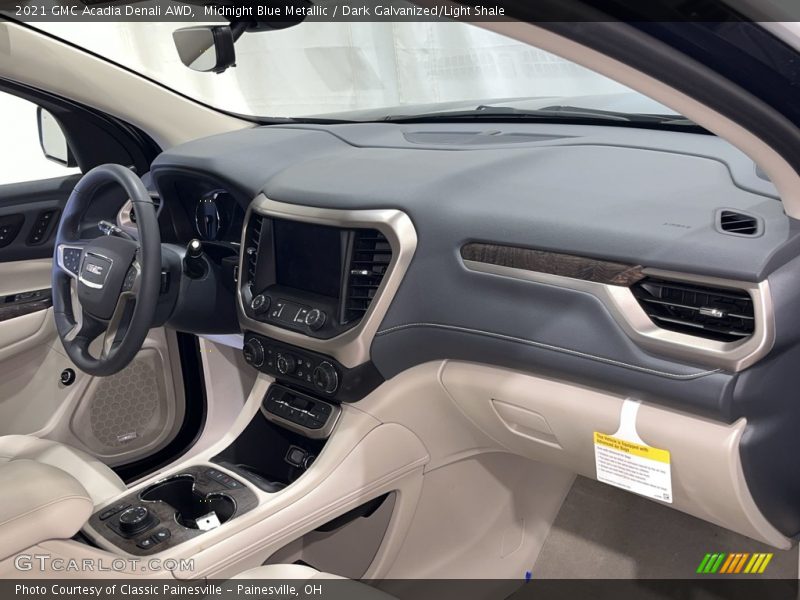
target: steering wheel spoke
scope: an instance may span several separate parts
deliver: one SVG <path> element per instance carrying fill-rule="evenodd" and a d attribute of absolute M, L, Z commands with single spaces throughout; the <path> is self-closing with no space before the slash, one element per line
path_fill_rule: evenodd
<path fill-rule="evenodd" d="M 75 325 L 65 337 L 65 340 L 87 347 L 106 330 L 106 325 L 81 308 L 76 312 L 79 316 Z"/>
<path fill-rule="evenodd" d="M 110 355 L 114 347 L 124 335 L 128 327 L 132 307 L 135 303 L 135 294 L 128 292 L 124 292 L 120 297 L 110 320 L 105 328 L 102 347 L 100 354 L 100 359 L 104 360 Z"/>

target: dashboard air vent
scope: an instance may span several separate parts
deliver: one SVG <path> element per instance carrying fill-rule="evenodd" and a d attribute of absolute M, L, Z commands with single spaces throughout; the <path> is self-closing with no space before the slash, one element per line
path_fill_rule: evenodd
<path fill-rule="evenodd" d="M 720 210 L 719 215 L 718 227 L 724 232 L 747 236 L 753 236 L 759 234 L 759 222 L 757 218 L 747 214 L 729 210 Z"/>
<path fill-rule="evenodd" d="M 392 257 L 392 249 L 386 237 L 380 231 L 363 229 L 355 231 L 349 268 L 344 307 L 344 321 L 349 322 L 362 318 L 367 311 L 386 273 Z"/>
<path fill-rule="evenodd" d="M 151 193 L 150 196 L 153 202 L 156 214 L 159 215 L 161 208 L 161 200 L 159 196 L 155 194 Z M 136 224 L 136 216 L 134 207 L 132 202 L 129 213 L 129 218 L 132 223 Z"/>
<path fill-rule="evenodd" d="M 741 340 L 753 334 L 755 325 L 753 300 L 747 291 L 724 288 L 713 288 L 685 282 L 670 281 L 648 277 L 640 281 L 631 288 L 634 295 L 646 313 L 655 324 L 664 329 L 724 342 Z"/>
<path fill-rule="evenodd" d="M 253 213 L 250 218 L 245 251 L 246 253 L 246 266 L 247 270 L 245 283 L 252 284 L 255 280 L 256 272 L 256 268 L 264 218 L 260 215 Z"/>

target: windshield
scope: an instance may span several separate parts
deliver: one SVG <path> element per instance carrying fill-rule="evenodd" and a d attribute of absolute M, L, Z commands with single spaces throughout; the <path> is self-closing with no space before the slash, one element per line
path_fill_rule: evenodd
<path fill-rule="evenodd" d="M 125 66 L 205 104 L 236 114 L 264 117 L 331 117 L 367 121 L 400 114 L 406 116 L 492 105 L 528 110 L 565 106 L 638 114 L 676 114 L 671 110 L 610 79 L 547 52 L 493 32 L 462 22 L 361 22 L 357 23 L 307 22 L 284 30 L 245 33 L 236 44 L 237 66 L 221 74 L 195 72 L 181 64 L 171 36 L 174 29 L 198 23 L 39 23 L 35 26 Z"/>

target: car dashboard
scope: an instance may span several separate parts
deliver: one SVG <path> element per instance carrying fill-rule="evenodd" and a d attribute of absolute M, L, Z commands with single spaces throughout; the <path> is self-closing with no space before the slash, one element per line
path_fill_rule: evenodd
<path fill-rule="evenodd" d="M 800 411 L 793 395 L 798 348 L 796 264 L 800 241 L 797 228 L 784 213 L 774 187 L 749 158 L 719 138 L 710 135 L 618 127 L 509 123 L 411 124 L 365 123 L 333 125 L 290 124 L 253 128 L 191 142 L 162 153 L 152 165 L 152 178 L 164 205 L 170 207 L 176 242 L 198 237 L 212 243 L 240 244 L 234 299 L 248 363 L 284 383 L 336 402 L 358 401 L 388 379 L 431 361 L 459 361 L 530 373 L 632 398 L 721 423 L 748 422 L 739 450 L 747 483 L 762 512 L 784 533 L 800 531 L 799 490 L 783 478 L 786 439 L 794 439 L 790 419 Z"/>

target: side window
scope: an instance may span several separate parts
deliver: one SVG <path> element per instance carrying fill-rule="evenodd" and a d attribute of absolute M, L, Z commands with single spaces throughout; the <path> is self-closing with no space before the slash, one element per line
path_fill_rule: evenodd
<path fill-rule="evenodd" d="M 0 131 L 2 131 L 2 143 L 0 143 L 0 185 L 62 177 L 81 172 L 77 168 L 71 168 L 52 161 L 45 157 L 40 144 L 37 116 L 37 105 L 7 93 L 0 92 Z"/>

